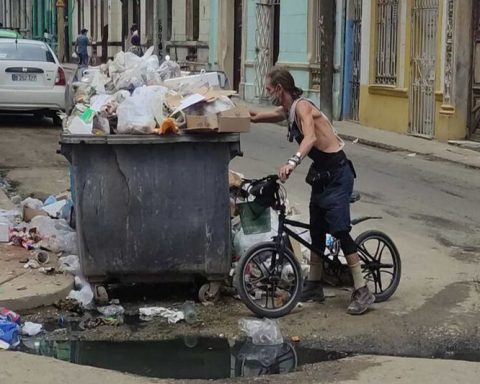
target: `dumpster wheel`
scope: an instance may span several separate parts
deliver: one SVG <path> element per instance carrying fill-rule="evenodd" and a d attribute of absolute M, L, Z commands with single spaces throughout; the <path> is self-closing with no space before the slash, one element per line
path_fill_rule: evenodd
<path fill-rule="evenodd" d="M 217 300 L 219 296 L 221 284 L 220 282 L 210 282 L 212 283 L 207 283 L 202 285 L 199 290 L 198 294 L 198 298 L 200 302 L 213 302 Z"/>
<path fill-rule="evenodd" d="M 106 289 L 103 285 L 96 285 L 94 291 L 95 302 L 100 305 L 104 305 L 108 304 L 109 300 L 109 298 L 108 293 Z"/>

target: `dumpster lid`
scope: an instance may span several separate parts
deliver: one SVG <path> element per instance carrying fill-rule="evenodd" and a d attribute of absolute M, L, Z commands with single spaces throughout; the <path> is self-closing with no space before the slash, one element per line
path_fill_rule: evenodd
<path fill-rule="evenodd" d="M 169 136 L 147 135 L 139 135 L 121 134 L 101 136 L 89 135 L 81 135 L 65 134 L 66 133 L 60 135 L 60 144 L 108 144 L 112 145 L 145 144 L 166 144 L 175 143 L 206 142 L 240 142 L 240 135 L 237 133 L 233 134 L 217 133 L 186 135 L 173 135 Z"/>

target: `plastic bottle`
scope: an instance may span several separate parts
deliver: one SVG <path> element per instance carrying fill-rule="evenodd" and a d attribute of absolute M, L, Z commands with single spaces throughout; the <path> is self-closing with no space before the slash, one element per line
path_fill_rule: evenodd
<path fill-rule="evenodd" d="M 333 246 L 334 242 L 334 238 L 329 234 L 327 234 L 326 237 L 326 246 L 327 248 L 331 248 Z"/>
<path fill-rule="evenodd" d="M 193 323 L 197 322 L 197 315 L 195 309 L 195 305 L 193 301 L 186 301 L 182 306 L 182 311 L 184 314 L 185 321 L 189 324 L 193 324 Z"/>

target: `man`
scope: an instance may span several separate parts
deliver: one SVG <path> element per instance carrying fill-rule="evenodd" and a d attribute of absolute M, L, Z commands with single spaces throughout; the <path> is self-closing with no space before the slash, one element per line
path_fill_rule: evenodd
<path fill-rule="evenodd" d="M 81 34 L 77 37 L 75 45 L 75 52 L 78 56 L 80 60 L 79 65 L 80 66 L 88 66 L 88 48 L 89 40 L 87 36 L 88 29 L 81 29 Z"/>
<path fill-rule="evenodd" d="M 138 28 L 136 24 L 133 24 L 130 29 L 131 37 L 130 41 L 131 45 L 128 51 L 133 53 L 140 57 L 143 56 L 143 51 L 141 47 L 140 35 L 139 34 Z"/>
<path fill-rule="evenodd" d="M 266 90 L 272 102 L 277 108 L 270 112 L 251 112 L 251 121 L 255 123 L 264 122 L 278 122 L 288 119 L 288 141 L 296 140 L 299 145 L 297 152 L 279 169 L 278 176 L 284 183 L 307 155 L 313 160 L 305 181 L 312 186 L 310 204 L 310 229 L 313 247 L 323 253 L 325 248 L 326 232 L 340 240 L 341 247 L 351 271 L 354 283 L 354 290 L 347 312 L 353 315 L 363 314 L 374 301 L 375 297 L 369 290 L 364 279 L 355 243 L 350 234 L 351 227 L 350 218 L 350 200 L 355 175 L 352 163 L 347 158 L 343 150 L 344 143 L 336 134 L 330 121 L 310 100 L 301 97 L 303 91 L 295 86 L 294 79 L 286 69 L 274 68 L 268 75 L 266 81 Z M 311 299 L 324 300 L 323 289 L 321 285 L 322 265 L 322 257 L 312 252 L 310 260 L 310 271 L 303 288 L 302 301 Z"/>

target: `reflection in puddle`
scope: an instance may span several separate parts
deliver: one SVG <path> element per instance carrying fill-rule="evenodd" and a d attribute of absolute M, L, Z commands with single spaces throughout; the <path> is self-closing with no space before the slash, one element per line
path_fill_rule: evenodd
<path fill-rule="evenodd" d="M 330 352 L 301 348 L 288 342 L 273 346 L 258 346 L 248 342 L 229 343 L 227 339 L 200 338 L 189 336 L 182 338 L 151 342 L 103 342 L 24 340 L 22 350 L 26 352 L 52 357 L 77 364 L 109 369 L 150 377 L 188 379 L 216 379 L 232 377 L 251 377 L 269 374 L 281 374 L 294 371 L 300 365 L 323 361 L 339 359 L 348 356 L 344 353 Z"/>

